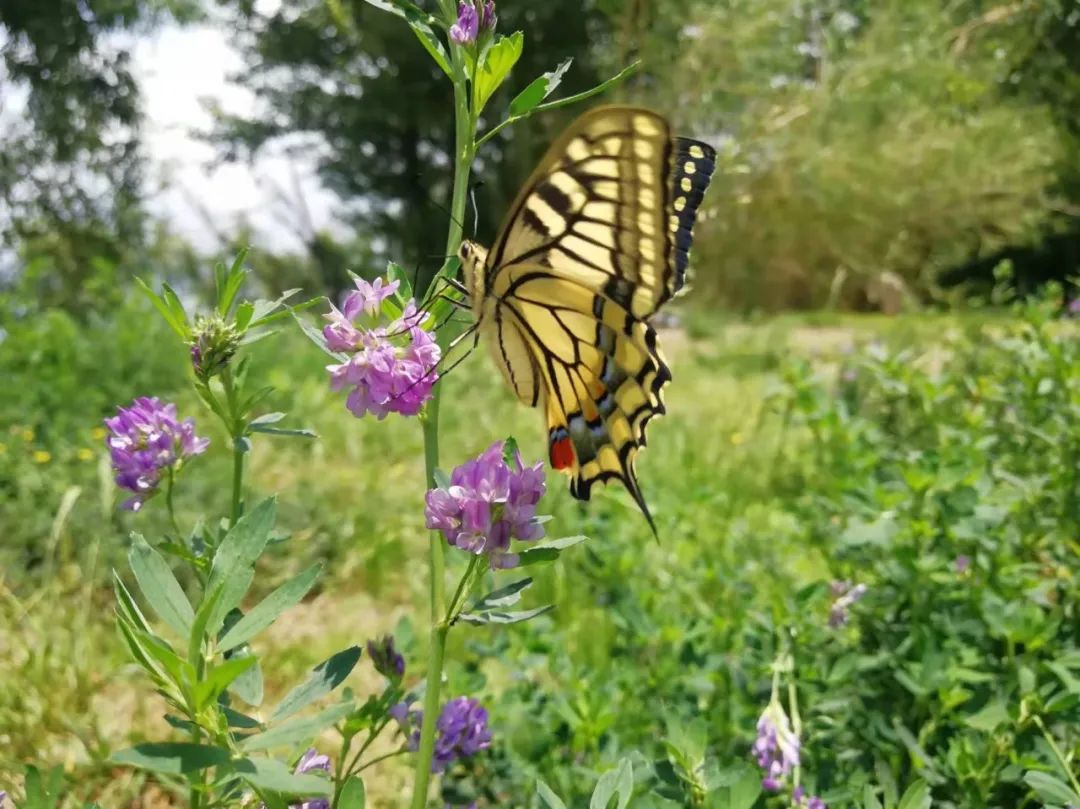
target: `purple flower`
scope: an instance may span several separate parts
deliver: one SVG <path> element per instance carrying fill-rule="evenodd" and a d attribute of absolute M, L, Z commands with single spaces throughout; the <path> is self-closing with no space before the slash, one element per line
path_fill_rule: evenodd
<path fill-rule="evenodd" d="M 1080 297 L 1077 297 L 1070 302 L 1067 308 L 1067 311 L 1070 316 L 1080 317 Z"/>
<path fill-rule="evenodd" d="M 971 563 L 971 557 L 961 554 L 954 559 L 954 568 L 957 574 L 961 575 L 967 572 Z"/>
<path fill-rule="evenodd" d="M 414 301 L 409 300 L 399 319 L 388 325 L 379 325 L 381 303 L 396 291 L 399 282 L 384 283 L 378 278 L 373 285 L 359 278 L 355 290 L 347 295 L 340 310 L 332 305 L 323 332 L 328 348 L 351 355 L 344 363 L 326 367 L 331 375 L 331 387 L 336 390 L 351 389 L 345 405 L 358 418 L 370 413 L 381 420 L 392 411 L 407 416 L 416 415 L 431 396 L 431 390 L 438 377 L 435 368 L 441 356 L 440 349 L 431 333 L 422 327 L 429 314 L 417 308 Z"/>
<path fill-rule="evenodd" d="M 752 747 L 759 766 L 764 772 L 762 787 L 768 791 L 779 791 L 784 779 L 799 762 L 800 744 L 791 727 L 790 721 L 779 702 L 773 699 L 759 718 L 757 726 L 757 737 Z"/>
<path fill-rule="evenodd" d="M 515 451 L 512 465 L 504 459 L 504 442 L 497 441 L 478 457 L 459 466 L 452 472 L 449 487 L 429 490 L 426 496 L 426 524 L 428 528 L 440 530 L 449 544 L 471 553 L 488 555 L 491 569 L 515 567 L 519 560 L 518 555 L 509 551 L 511 540 L 534 541 L 544 536 L 544 530 L 536 517 L 536 506 L 546 489 L 542 462 L 526 468 L 519 453 Z"/>
<path fill-rule="evenodd" d="M 482 30 L 488 31 L 493 30 L 497 22 L 497 19 L 494 0 L 486 0 L 483 5 L 481 12 L 479 25 Z"/>
<path fill-rule="evenodd" d="M 857 584 L 853 586 L 851 582 L 845 581 L 833 581 L 830 587 L 834 600 L 830 608 L 828 623 L 831 628 L 838 628 L 845 625 L 849 619 L 849 609 L 866 594 L 868 587 L 864 584 Z"/>
<path fill-rule="evenodd" d="M 402 678 L 405 668 L 405 661 L 401 654 L 396 651 L 393 635 L 386 635 L 377 641 L 371 640 L 367 642 L 367 651 L 377 671 L 393 681 L 397 681 Z"/>
<path fill-rule="evenodd" d="M 296 775 L 318 770 L 330 773 L 330 760 L 328 756 L 320 754 L 313 748 L 309 748 L 299 760 L 295 769 Z M 290 804 L 290 809 L 330 809 L 330 800 L 324 797 L 306 799 L 297 804 Z"/>
<path fill-rule="evenodd" d="M 3 809 L 3 806 L 6 800 L 7 795 L 6 791 L 0 790 L 0 809 Z"/>
<path fill-rule="evenodd" d="M 480 25 L 477 9 L 471 0 L 462 0 L 458 6 L 458 17 L 456 23 L 452 25 L 449 31 L 450 38 L 455 42 L 461 45 L 472 44 L 477 39 Z"/>
<path fill-rule="evenodd" d="M 794 789 L 792 796 L 792 806 L 796 809 L 827 809 L 825 802 L 820 798 L 816 796 L 807 796 L 803 787 L 799 786 Z"/>
<path fill-rule="evenodd" d="M 490 746 L 492 737 L 487 725 L 488 714 L 478 701 L 465 697 L 458 697 L 450 701 L 444 706 L 436 723 L 436 736 L 433 754 L 432 773 L 443 773 L 455 760 L 467 758 Z M 408 748 L 414 752 L 419 749 L 420 734 L 423 718 L 423 710 L 410 710 L 409 702 L 403 702 L 392 707 L 388 713 L 400 723 L 402 731 L 408 736 Z"/>
<path fill-rule="evenodd" d="M 196 437 L 194 421 L 190 418 L 179 422 L 175 404 L 163 403 L 155 397 L 139 397 L 127 408 L 117 408 L 117 416 L 104 420 L 109 432 L 105 440 L 109 448 L 117 486 L 131 490 L 136 495 L 121 504 L 124 509 L 138 511 L 146 500 L 156 494 L 164 469 L 179 468 L 185 458 L 202 453 L 209 444 L 209 439 Z"/>

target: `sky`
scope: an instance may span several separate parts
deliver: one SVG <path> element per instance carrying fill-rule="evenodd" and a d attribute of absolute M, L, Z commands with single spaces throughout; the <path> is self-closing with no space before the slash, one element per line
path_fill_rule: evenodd
<path fill-rule="evenodd" d="M 296 200 L 301 194 L 316 230 L 332 225 L 335 197 L 320 186 L 311 162 L 290 158 L 281 153 L 260 157 L 251 167 L 245 163 L 215 164 L 215 148 L 199 139 L 196 132 L 209 130 L 212 120 L 202 101 L 212 99 L 229 113 L 250 113 L 256 100 L 245 89 L 228 81 L 228 75 L 241 67 L 240 57 L 229 45 L 223 31 L 211 25 L 169 26 L 139 40 L 134 47 L 134 72 L 141 85 L 145 114 L 144 143 L 150 160 L 151 206 L 178 235 L 182 235 L 203 251 L 212 251 L 221 245 L 217 233 L 229 234 L 243 216 L 255 227 L 259 244 L 277 250 L 300 250 L 305 223 Z"/>

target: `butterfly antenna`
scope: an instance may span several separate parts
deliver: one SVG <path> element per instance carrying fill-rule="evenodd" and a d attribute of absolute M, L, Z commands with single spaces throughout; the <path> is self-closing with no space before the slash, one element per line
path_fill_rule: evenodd
<path fill-rule="evenodd" d="M 472 237 L 474 241 L 476 239 L 479 216 L 478 208 L 475 195 L 476 189 L 483 185 L 483 181 L 476 181 L 470 188 L 469 195 L 473 211 L 473 226 Z"/>
<path fill-rule="evenodd" d="M 464 224 L 454 216 L 452 212 L 443 205 L 434 199 L 429 192 L 428 193 L 425 188 L 425 196 L 428 202 L 434 207 L 443 213 L 452 221 L 459 226 L 464 233 L 465 228 Z M 422 174 L 418 172 L 415 176 L 417 180 L 422 179 Z"/>

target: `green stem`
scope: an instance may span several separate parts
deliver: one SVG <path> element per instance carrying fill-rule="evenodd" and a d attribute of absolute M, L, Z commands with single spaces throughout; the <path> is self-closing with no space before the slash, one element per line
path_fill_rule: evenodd
<path fill-rule="evenodd" d="M 166 492 L 166 505 L 171 524 L 177 538 L 177 542 L 181 542 L 181 532 L 175 514 L 173 497 L 175 478 L 175 469 L 171 467 L 169 468 Z"/>
<path fill-rule="evenodd" d="M 440 712 L 440 691 L 446 643 L 449 627 L 445 622 L 445 552 L 441 535 L 433 534 L 429 543 L 430 607 L 430 644 L 422 722 L 415 772 L 411 809 L 425 809 L 429 788 L 437 718 Z M 461 240 L 471 165 L 474 153 L 475 121 L 469 106 L 469 90 L 460 46 L 451 44 L 454 72 L 455 116 L 455 168 L 446 254 L 455 255 Z M 435 472 L 439 462 L 438 425 L 441 385 L 436 385 L 432 399 L 427 405 L 423 423 L 427 488 L 435 487 Z M 449 2 L 443 4 L 449 17 L 453 12 L 453 4 Z"/>
<path fill-rule="evenodd" d="M 235 389 L 230 369 L 226 367 L 221 374 L 221 379 L 226 398 L 229 417 L 227 427 L 233 446 L 233 470 L 230 527 L 239 520 L 242 510 L 242 496 L 244 453 L 241 442 L 246 427 L 242 414 L 238 412 L 238 407 Z"/>
<path fill-rule="evenodd" d="M 408 750 L 403 748 L 376 757 L 362 764 L 356 772 L 360 772 L 377 763 L 402 754 L 408 752 Z"/>
<path fill-rule="evenodd" d="M 1061 751 L 1039 715 L 1032 716 L 1034 722 L 1038 727 L 1055 756 L 1061 768 L 1067 776 L 1075 793 L 1080 795 L 1080 783 L 1077 779 Z"/>

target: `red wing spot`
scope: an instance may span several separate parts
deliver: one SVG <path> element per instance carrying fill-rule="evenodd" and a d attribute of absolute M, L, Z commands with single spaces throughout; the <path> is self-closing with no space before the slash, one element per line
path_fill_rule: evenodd
<path fill-rule="evenodd" d="M 557 470 L 567 469 L 572 467 L 575 460 L 575 456 L 572 441 L 567 435 L 556 441 L 552 442 L 550 446 L 550 461 L 553 468 Z"/>

